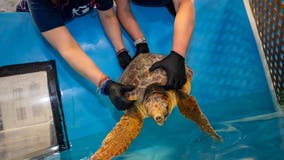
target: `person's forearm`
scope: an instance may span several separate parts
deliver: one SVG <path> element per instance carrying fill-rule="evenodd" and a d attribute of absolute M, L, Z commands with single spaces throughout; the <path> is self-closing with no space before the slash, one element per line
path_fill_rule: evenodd
<path fill-rule="evenodd" d="M 99 86 L 102 79 L 104 79 L 105 75 L 101 72 L 94 62 L 88 57 L 80 47 L 76 46 L 75 46 L 61 52 L 61 54 L 63 57 L 76 71 L 89 80 L 97 86 Z"/>
<path fill-rule="evenodd" d="M 99 70 L 99 69 L 96 65 L 85 53 L 71 35 L 65 26 L 62 26 L 42 33 L 42 34 L 47 40 L 60 54 L 67 62 L 67 63 L 79 73 L 93 83 L 98 86 L 100 81 L 106 76 Z"/>
<path fill-rule="evenodd" d="M 130 5 L 129 4 L 129 0 L 118 0 L 116 1 L 117 5 L 117 13 L 119 20 L 123 26 L 124 28 L 129 34 L 133 40 L 134 41 L 144 36 L 139 27 L 139 26 L 136 21 L 131 11 Z"/>
<path fill-rule="evenodd" d="M 178 8 L 176 8 L 177 12 L 176 17 L 174 23 L 174 33 L 172 50 L 178 53 L 182 56 L 185 57 L 186 52 L 191 38 L 194 27 L 195 14 L 193 0 L 183 0 Z"/>
<path fill-rule="evenodd" d="M 122 39 L 122 36 L 119 23 L 117 18 L 114 12 L 113 8 L 110 9 L 105 11 L 99 11 L 98 9 L 99 16 L 105 31 L 108 37 L 112 43 L 114 47 L 116 52 L 121 49 L 125 47 L 124 46 Z"/>

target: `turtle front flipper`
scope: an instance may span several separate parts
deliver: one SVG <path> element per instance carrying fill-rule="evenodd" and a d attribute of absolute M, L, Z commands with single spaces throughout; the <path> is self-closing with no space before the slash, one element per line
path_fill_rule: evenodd
<path fill-rule="evenodd" d="M 187 94 L 181 91 L 177 91 L 177 102 L 180 112 L 187 118 L 193 121 L 205 132 L 209 134 L 215 139 L 219 141 L 223 141 L 223 139 L 218 135 L 210 124 L 208 120 L 204 114 L 202 112 L 196 100 L 193 96 Z"/>
<path fill-rule="evenodd" d="M 130 144 L 137 136 L 140 132 L 143 124 L 143 118 L 141 114 L 137 109 L 136 107 L 132 107 L 131 109 L 127 110 L 125 114 L 122 116 L 120 120 L 116 125 L 106 137 L 102 143 L 101 147 L 97 150 L 95 154 L 92 155 L 91 160 L 109 160 L 114 157 L 126 151 Z"/>

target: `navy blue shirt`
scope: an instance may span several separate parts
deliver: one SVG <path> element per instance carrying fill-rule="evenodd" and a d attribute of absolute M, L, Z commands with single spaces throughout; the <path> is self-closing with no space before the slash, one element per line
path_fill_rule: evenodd
<path fill-rule="evenodd" d="M 146 6 L 165 6 L 169 4 L 169 3 L 173 1 L 171 0 L 131 0 L 136 4 Z"/>
<path fill-rule="evenodd" d="M 95 7 L 99 10 L 107 10 L 113 7 L 113 1 L 111 0 L 65 0 L 57 6 L 50 0 L 21 0 L 17 7 L 17 11 L 27 11 L 31 12 L 31 14 L 36 24 L 41 32 L 44 32 L 55 28 L 64 25 L 66 21 L 68 21 L 78 16 L 79 16 L 83 15 L 87 13 Z"/>

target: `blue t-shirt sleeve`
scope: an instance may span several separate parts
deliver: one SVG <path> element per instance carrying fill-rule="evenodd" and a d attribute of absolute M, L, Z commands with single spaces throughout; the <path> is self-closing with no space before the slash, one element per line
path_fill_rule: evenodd
<path fill-rule="evenodd" d="M 99 10 L 104 10 L 102 11 L 107 10 L 113 7 L 113 0 L 95 0 L 97 10 L 98 9 Z"/>
<path fill-rule="evenodd" d="M 54 6 L 50 0 L 28 0 L 29 9 L 31 13 L 33 19 L 38 28 L 39 28 L 40 32 L 44 32 L 55 28 L 64 25 L 64 20 L 61 13 L 59 9 Z"/>

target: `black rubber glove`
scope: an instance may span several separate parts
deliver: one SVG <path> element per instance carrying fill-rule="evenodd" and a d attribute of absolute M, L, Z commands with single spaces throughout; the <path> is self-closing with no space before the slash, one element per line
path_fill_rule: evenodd
<path fill-rule="evenodd" d="M 129 63 L 130 63 L 132 59 L 131 59 L 130 55 L 129 55 L 127 50 L 124 50 L 124 51 L 120 53 L 117 55 L 120 66 L 124 69 L 126 68 Z"/>
<path fill-rule="evenodd" d="M 123 85 L 119 83 L 115 82 L 111 80 L 107 80 L 109 81 L 106 81 L 101 90 L 101 92 L 109 97 L 113 105 L 119 110 L 124 110 L 129 108 L 133 105 L 135 101 L 130 101 L 128 100 L 123 96 L 125 92 L 133 90 L 135 87 L 131 85 Z"/>
<path fill-rule="evenodd" d="M 167 83 L 165 87 L 168 89 L 180 89 L 186 81 L 186 76 L 185 69 L 184 58 L 180 55 L 177 53 L 173 51 L 171 51 L 171 53 L 166 57 L 164 59 L 153 64 L 149 70 L 152 71 L 153 71 L 158 68 L 161 68 L 165 70 L 167 75 Z"/>
<path fill-rule="evenodd" d="M 149 53 L 149 51 L 148 44 L 146 43 L 138 43 L 136 46 L 136 53 L 134 57 L 135 57 L 141 53 Z"/>

